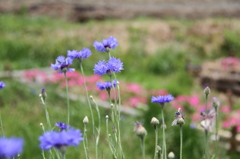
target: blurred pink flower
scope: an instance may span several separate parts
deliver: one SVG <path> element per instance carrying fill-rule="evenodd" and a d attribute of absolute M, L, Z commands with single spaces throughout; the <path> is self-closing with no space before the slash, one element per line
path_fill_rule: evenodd
<path fill-rule="evenodd" d="M 230 113 L 231 112 L 231 108 L 228 106 L 221 106 L 220 109 L 220 111 L 226 113 Z"/>
<path fill-rule="evenodd" d="M 194 106 L 198 106 L 200 102 L 199 101 L 199 97 L 196 95 L 192 95 L 192 96 L 188 98 L 188 100 L 189 104 Z"/>
<path fill-rule="evenodd" d="M 25 79 L 29 82 L 33 82 L 37 81 L 43 83 L 47 82 L 47 75 L 43 72 L 39 70 L 35 69 L 31 70 L 28 70 L 24 71 L 23 75 Z"/>

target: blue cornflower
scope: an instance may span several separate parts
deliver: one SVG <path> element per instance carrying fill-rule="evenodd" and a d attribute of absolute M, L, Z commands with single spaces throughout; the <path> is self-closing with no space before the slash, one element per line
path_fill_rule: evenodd
<path fill-rule="evenodd" d="M 163 104 L 169 102 L 173 100 L 175 98 L 171 95 L 167 95 L 163 96 L 158 96 L 156 97 L 152 96 L 151 102 Z"/>
<path fill-rule="evenodd" d="M 111 82 L 109 81 L 107 81 L 103 83 L 97 82 L 97 85 L 96 86 L 101 90 L 105 90 L 106 88 L 107 91 L 111 89 L 112 87 L 112 83 L 113 85 L 115 88 L 116 86 L 116 81 L 118 80 L 113 80 L 111 84 Z"/>
<path fill-rule="evenodd" d="M 23 150 L 23 148 L 24 142 L 22 138 L 13 137 L 9 138 L 4 137 L 0 137 L 0 157 L 1 159 L 4 158 L 9 158 L 9 159 L 14 157 L 21 153 Z"/>
<path fill-rule="evenodd" d="M 103 41 L 101 42 L 99 42 L 95 41 L 93 45 L 96 49 L 98 52 L 107 52 L 110 50 L 108 49 L 113 49 L 118 46 L 118 44 L 117 39 L 111 36 L 109 38 L 101 40 Z"/>
<path fill-rule="evenodd" d="M 55 64 L 51 64 L 51 68 L 55 69 L 56 70 L 60 70 L 59 74 L 60 73 L 73 72 L 76 70 L 73 68 L 69 68 L 69 65 L 71 65 L 73 60 L 74 59 L 68 58 L 70 57 L 65 58 L 64 56 L 59 56 L 58 58 L 57 56 L 56 62 Z"/>
<path fill-rule="evenodd" d="M 45 132 L 42 136 L 39 137 L 40 145 L 39 145 L 42 150 L 50 150 L 53 146 L 61 151 L 65 149 L 65 147 L 70 146 L 75 146 L 75 147 L 79 145 L 81 140 L 82 142 L 83 140 L 82 134 L 79 129 L 70 128 L 68 131 L 64 130 L 59 132 L 53 131 L 49 131 Z"/>
<path fill-rule="evenodd" d="M 70 126 L 62 122 L 57 122 L 56 121 L 55 126 L 59 127 L 61 131 L 64 130 L 68 129 L 69 127 Z"/>
<path fill-rule="evenodd" d="M 78 60 L 86 59 L 92 54 L 90 49 L 86 48 L 84 48 L 80 51 L 74 50 L 72 51 L 68 50 L 68 52 L 67 56 L 73 59 L 80 59 Z"/>
<path fill-rule="evenodd" d="M 3 89 L 6 85 L 3 81 L 0 81 L 0 89 Z"/>
<path fill-rule="evenodd" d="M 112 72 L 118 73 L 119 71 L 120 73 L 122 69 L 123 71 L 123 63 L 119 60 L 121 59 L 117 59 L 113 57 L 111 57 L 109 61 L 107 63 L 104 61 L 99 61 L 96 65 L 95 63 L 94 69 L 94 73 L 99 75 L 101 76 L 105 74 L 107 74 L 111 76 L 112 74 Z"/>

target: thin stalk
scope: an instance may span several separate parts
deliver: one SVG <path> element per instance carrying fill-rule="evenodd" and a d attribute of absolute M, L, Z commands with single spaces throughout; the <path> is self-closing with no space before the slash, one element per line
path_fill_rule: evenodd
<path fill-rule="evenodd" d="M 45 132 L 45 129 L 43 124 L 41 122 L 40 125 L 42 129 L 43 132 Z M 51 148 L 49 152 L 50 152 L 50 158 L 54 159 L 52 158 L 54 158 Z M 60 159 L 60 157 L 59 157 L 57 152 L 55 151 L 56 154 L 58 159 Z M 46 157 L 45 156 L 44 151 L 42 151 L 42 156 Z M 54 148 L 54 150 L 55 150 L 55 149 Z"/>
<path fill-rule="evenodd" d="M 117 119 L 117 123 L 118 137 L 118 141 L 121 157 L 123 159 L 125 158 L 124 155 L 121 143 L 121 138 L 120 123 L 120 113 L 121 99 L 120 92 L 120 88 L 118 84 L 117 85 L 116 83 L 118 92 L 116 95 L 116 91 L 114 92 L 115 96 L 114 95 L 115 99 L 115 105 L 116 103 L 116 99 L 118 94 L 118 107 L 114 106 L 116 107 L 116 111 L 119 113 L 116 115 Z M 110 51 L 108 51 L 109 59 L 111 58 L 111 54 Z M 115 74 L 113 71 L 113 75 L 115 79 L 117 79 Z M 112 84 L 112 88 L 114 88 L 113 86 L 113 82 Z M 111 80 L 112 82 L 112 79 Z"/>
<path fill-rule="evenodd" d="M 47 122 L 48 127 L 49 131 L 51 128 L 51 124 L 48 111 L 47 108 L 45 101 L 43 104 L 44 106 L 45 114 Z"/>
<path fill-rule="evenodd" d="M 84 145 L 84 150 L 86 158 L 87 159 L 89 159 L 89 156 L 88 145 L 87 135 L 86 131 L 87 133 L 86 123 L 84 123 L 84 135 L 83 133 L 84 138 L 83 147 Z"/>
<path fill-rule="evenodd" d="M 101 124 L 100 123 L 101 121 L 99 108 L 93 97 L 92 96 L 90 97 L 95 105 L 96 110 L 98 115 L 98 126 L 96 138 L 95 153 L 96 151 L 96 159 L 98 158 L 98 145 L 100 136 L 101 128 Z"/>
<path fill-rule="evenodd" d="M 207 111 L 207 105 L 208 99 L 208 95 L 206 95 L 206 98 L 205 103 L 206 101 L 205 106 L 205 111 Z"/>
<path fill-rule="evenodd" d="M 218 108 L 215 108 L 216 113 L 215 122 L 216 123 L 215 128 L 215 147 L 214 145 L 215 152 L 215 156 L 217 159 L 218 153 Z"/>
<path fill-rule="evenodd" d="M 165 127 L 164 123 L 165 125 L 164 114 L 163 109 L 164 105 L 161 105 L 161 109 L 162 123 L 163 125 L 162 126 L 163 140 L 163 151 L 162 152 L 165 159 L 167 159 L 167 154 L 166 151 L 167 153 L 166 146 L 165 131 Z"/>
<path fill-rule="evenodd" d="M 209 137 L 208 132 L 208 130 L 203 131 L 205 132 L 205 159 L 209 159 L 209 140 L 208 135 Z"/>
<path fill-rule="evenodd" d="M 144 137 L 142 137 L 140 138 L 141 142 L 142 154 L 142 159 L 145 159 L 145 146 Z"/>
<path fill-rule="evenodd" d="M 45 157 L 44 151 L 41 152 L 43 159 L 47 159 Z"/>
<path fill-rule="evenodd" d="M 182 159 L 182 126 L 180 124 L 180 159 Z"/>
<path fill-rule="evenodd" d="M 62 159 L 65 159 L 65 153 L 62 154 Z"/>
<path fill-rule="evenodd" d="M 157 151 L 158 139 L 158 128 L 159 127 L 155 126 L 155 148 L 154 159 L 157 159 L 157 153 L 158 155 Z"/>
<path fill-rule="evenodd" d="M 87 100 L 89 107 L 92 119 L 92 127 L 94 138 L 95 136 L 95 125 L 93 113 L 91 103 L 90 102 L 88 93 L 86 83 L 84 72 L 81 60 L 80 63 L 80 67 L 81 73 L 83 77 L 85 91 L 87 98 Z"/>
<path fill-rule="evenodd" d="M 69 99 L 68 85 L 68 81 L 67 78 L 66 73 L 64 73 L 66 85 L 67 101 L 67 125 L 69 125 L 70 121 L 70 112 Z"/>
<path fill-rule="evenodd" d="M 0 127 L 2 132 L 2 136 L 6 136 L 5 135 L 3 127 L 2 118 L 0 113 Z"/>

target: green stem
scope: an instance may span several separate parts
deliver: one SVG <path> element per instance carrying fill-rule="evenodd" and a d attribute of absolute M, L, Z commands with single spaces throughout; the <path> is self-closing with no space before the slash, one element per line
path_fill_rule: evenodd
<path fill-rule="evenodd" d="M 0 127 L 2 132 L 2 136 L 4 136 L 4 132 L 2 120 L 1 113 L 0 115 Z"/>
<path fill-rule="evenodd" d="M 215 132 L 216 130 L 215 139 L 215 155 L 217 159 L 218 155 L 218 108 L 216 108 L 216 119 L 215 117 L 216 123 L 216 129 Z"/>
<path fill-rule="evenodd" d="M 145 146 L 144 137 L 142 137 L 140 138 L 141 142 L 142 154 L 142 159 L 145 159 Z"/>
<path fill-rule="evenodd" d="M 96 151 L 96 159 L 98 158 L 98 145 L 100 136 L 101 128 L 101 124 L 100 123 L 101 121 L 99 108 L 93 97 L 91 95 L 91 98 L 93 102 L 95 105 L 96 110 L 98 115 L 98 126 L 96 138 L 95 153 Z"/>
<path fill-rule="evenodd" d="M 162 131 L 163 135 L 163 152 L 162 152 L 165 159 L 167 159 L 167 155 L 166 151 L 167 153 L 166 146 L 165 131 L 165 125 L 164 114 L 163 109 L 164 105 L 161 105 L 161 109 L 162 121 L 162 129 L 163 133 Z"/>
<path fill-rule="evenodd" d="M 45 114 L 48 126 L 49 131 L 51 128 L 51 124 L 48 111 L 47 108 L 45 101 L 44 104 L 43 102 L 44 106 Z"/>
<path fill-rule="evenodd" d="M 70 121 L 70 112 L 69 103 L 69 99 L 68 86 L 68 82 L 67 78 L 66 73 L 64 73 L 66 85 L 67 101 L 67 125 L 69 125 Z"/>
<path fill-rule="evenodd" d="M 157 159 L 157 153 L 158 155 L 157 151 L 158 139 L 158 128 L 159 127 L 155 126 L 155 148 L 154 159 Z"/>
<path fill-rule="evenodd" d="M 180 159 L 182 159 L 182 126 L 180 124 Z"/>
<path fill-rule="evenodd" d="M 94 137 L 96 137 L 95 132 L 95 125 L 93 113 L 91 103 L 90 102 L 88 93 L 86 83 L 84 72 L 81 60 L 80 63 L 80 67 L 81 73 L 83 77 L 85 92 L 87 97 L 87 101 L 89 106 L 92 119 L 92 125 L 93 133 Z"/>
<path fill-rule="evenodd" d="M 65 154 L 62 154 L 62 159 L 65 159 Z"/>
<path fill-rule="evenodd" d="M 123 159 L 125 158 L 122 147 L 121 142 L 121 138 L 120 123 L 120 113 L 121 99 L 120 92 L 120 88 L 118 84 L 116 84 L 117 86 L 118 94 L 117 94 L 116 93 L 115 89 L 114 89 L 115 99 L 115 110 L 116 108 L 115 112 L 117 112 L 116 118 L 117 120 L 116 124 L 117 122 L 118 141 L 119 149 L 120 149 L 119 152 L 120 150 L 121 158 Z M 118 95 L 118 106 L 117 108 L 116 103 L 117 95 Z M 111 58 L 111 55 L 110 51 L 108 51 L 109 59 Z M 115 74 L 113 71 L 113 75 L 115 79 L 117 79 Z M 113 82 L 112 84 L 112 88 L 114 88 L 113 85 Z M 110 76 L 111 81 L 112 83 L 112 79 Z"/>
<path fill-rule="evenodd" d="M 209 159 L 209 142 L 208 139 L 209 141 L 208 135 L 209 137 L 208 132 L 208 130 L 205 130 L 205 159 Z"/>
<path fill-rule="evenodd" d="M 206 110 L 204 111 L 207 111 L 207 105 L 208 99 L 208 95 L 206 95 L 206 103 L 204 104 L 206 104 L 205 108 Z"/>
<path fill-rule="evenodd" d="M 84 150 L 86 158 L 87 159 L 89 159 L 89 156 L 88 145 L 87 135 L 86 131 L 87 133 L 86 123 L 84 123 L 84 135 L 83 133 L 84 138 L 83 147 L 84 145 Z"/>

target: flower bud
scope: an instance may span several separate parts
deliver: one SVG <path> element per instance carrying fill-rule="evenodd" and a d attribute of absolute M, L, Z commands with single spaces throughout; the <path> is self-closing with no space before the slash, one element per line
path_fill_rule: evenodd
<path fill-rule="evenodd" d="M 168 158 L 171 159 L 175 158 L 175 156 L 173 152 L 171 152 L 168 154 Z"/>
<path fill-rule="evenodd" d="M 205 86 L 204 93 L 207 97 L 209 95 L 211 91 L 209 87 L 207 86 L 206 88 Z"/>
<path fill-rule="evenodd" d="M 84 125 L 85 124 L 88 124 L 89 122 L 89 120 L 87 116 L 85 116 L 83 120 Z"/>
<path fill-rule="evenodd" d="M 213 97 L 212 101 L 212 105 L 216 110 L 220 105 L 220 101 L 215 97 Z"/>
<path fill-rule="evenodd" d="M 156 147 L 157 151 L 157 153 L 160 153 L 161 152 L 161 148 L 158 144 Z"/>
<path fill-rule="evenodd" d="M 134 131 L 135 131 L 137 136 L 141 138 L 144 138 L 147 134 L 147 132 L 145 128 L 143 127 L 141 122 L 136 122 L 135 125 Z"/>
<path fill-rule="evenodd" d="M 107 114 L 105 118 L 108 119 L 109 117 Z"/>
<path fill-rule="evenodd" d="M 159 120 L 155 117 L 154 116 L 151 120 L 150 124 L 154 126 L 155 128 L 158 124 L 159 126 Z"/>
<path fill-rule="evenodd" d="M 177 124 L 181 126 L 184 124 L 185 124 L 185 122 L 183 118 L 182 117 L 177 119 Z"/>
<path fill-rule="evenodd" d="M 147 133 L 146 129 L 142 126 L 140 127 L 136 130 L 136 135 L 140 137 L 141 138 L 145 137 L 147 134 Z"/>

